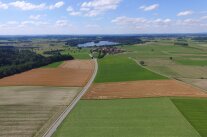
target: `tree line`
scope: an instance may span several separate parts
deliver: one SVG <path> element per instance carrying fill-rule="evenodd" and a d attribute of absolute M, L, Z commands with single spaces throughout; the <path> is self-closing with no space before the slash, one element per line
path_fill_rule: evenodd
<path fill-rule="evenodd" d="M 8 76 L 26 71 L 32 69 L 47 65 L 51 63 L 61 61 L 67 60 L 71 60 L 74 58 L 70 55 L 65 55 L 57 54 L 47 57 L 37 54 L 36 53 L 29 50 L 19 50 L 15 48 L 11 49 L 1 49 L 0 47 L 0 78 L 2 78 Z"/>

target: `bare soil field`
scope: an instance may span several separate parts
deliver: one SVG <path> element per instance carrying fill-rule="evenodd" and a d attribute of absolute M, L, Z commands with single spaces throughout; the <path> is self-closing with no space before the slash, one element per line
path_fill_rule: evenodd
<path fill-rule="evenodd" d="M 181 78 L 181 80 L 185 82 L 196 86 L 207 91 L 207 79 L 191 79 L 185 78 Z"/>
<path fill-rule="evenodd" d="M 44 132 L 49 126 L 64 110 L 77 95 L 80 92 L 81 88 L 70 88 L 48 87 L 24 87 L 18 86 L 20 87 L 0 87 L 0 137 L 41 137 Z"/>
<path fill-rule="evenodd" d="M 91 63 L 95 63 L 89 60 L 73 60 L 71 61 L 66 61 L 60 66 L 61 68 L 76 69 L 88 69 L 86 70 L 90 69 L 89 70 L 93 69 L 94 66 L 92 65 L 95 65 Z"/>
<path fill-rule="evenodd" d="M 63 63 L 64 64 L 57 68 L 40 68 L 31 70 L 26 72 L 1 79 L 0 80 L 0 86 L 53 86 L 72 87 L 83 87 L 87 82 L 90 78 L 93 73 L 94 67 L 94 61 L 86 60 L 82 61 L 78 60 L 75 60 L 71 61 L 67 61 Z"/>
<path fill-rule="evenodd" d="M 84 99 L 102 99 L 131 98 L 153 97 L 164 97 L 162 96 L 171 97 L 207 97 L 207 93 L 204 92 L 198 89 L 191 86 L 175 80 L 148 80 L 144 81 L 140 81 L 126 82 L 108 83 L 94 84 L 86 94 L 83 98 Z"/>

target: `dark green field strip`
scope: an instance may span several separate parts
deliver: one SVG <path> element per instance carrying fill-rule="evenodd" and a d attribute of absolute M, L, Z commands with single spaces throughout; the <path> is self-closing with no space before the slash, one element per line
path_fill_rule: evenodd
<path fill-rule="evenodd" d="M 162 76 L 150 71 L 143 68 L 138 65 L 137 64 L 136 62 L 126 57 L 118 56 L 108 56 L 98 61 L 99 67 L 99 68 L 95 81 L 96 83 L 107 82 L 117 82 L 126 81 L 145 80 L 152 80 L 163 79 L 167 79 L 166 77 Z"/>
<path fill-rule="evenodd" d="M 200 134 L 203 137 L 207 137 L 207 99 L 172 99 L 173 102 L 177 107 L 180 111 L 192 125 Z"/>
<path fill-rule="evenodd" d="M 199 60 L 185 59 L 177 59 L 176 62 L 183 65 L 187 65 L 198 66 L 207 66 L 207 60 Z"/>
<path fill-rule="evenodd" d="M 64 61 L 59 61 L 61 62 L 55 62 L 50 64 L 46 66 L 41 67 L 43 68 L 56 68 L 60 66 L 63 62 Z"/>
<path fill-rule="evenodd" d="M 168 98 L 148 98 L 144 99 L 128 99 L 106 100 L 80 100 L 76 107 L 65 120 L 57 130 L 53 137 L 199 137 L 198 133 L 182 115 Z"/>

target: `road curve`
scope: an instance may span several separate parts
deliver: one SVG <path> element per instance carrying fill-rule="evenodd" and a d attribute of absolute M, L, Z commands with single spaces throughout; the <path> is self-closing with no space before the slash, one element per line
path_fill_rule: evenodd
<path fill-rule="evenodd" d="M 98 60 L 94 59 L 95 63 L 95 66 L 93 74 L 91 78 L 82 90 L 77 96 L 70 104 L 65 110 L 58 118 L 50 127 L 47 131 L 43 136 L 44 137 L 51 137 L 59 126 L 71 111 L 75 106 L 77 103 L 81 98 L 87 91 L 93 82 L 97 73 L 98 69 L 98 66 L 97 61 Z"/>

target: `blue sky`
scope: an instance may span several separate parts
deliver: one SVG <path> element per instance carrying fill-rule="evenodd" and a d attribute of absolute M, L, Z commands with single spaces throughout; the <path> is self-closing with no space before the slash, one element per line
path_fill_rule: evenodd
<path fill-rule="evenodd" d="M 13 0 L 0 0 L 0 35 L 35 34 L 130 34 L 161 33 L 192 33 L 207 32 L 207 0 L 66 0 L 27 0 L 23 1 Z"/>

